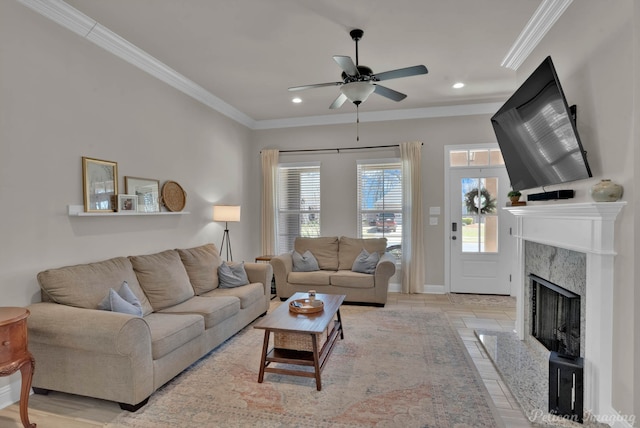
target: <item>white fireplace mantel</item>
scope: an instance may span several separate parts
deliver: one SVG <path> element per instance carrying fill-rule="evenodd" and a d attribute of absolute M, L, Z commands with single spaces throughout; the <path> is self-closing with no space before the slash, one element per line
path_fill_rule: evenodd
<path fill-rule="evenodd" d="M 608 417 L 618 415 L 612 405 L 612 364 L 613 310 L 614 262 L 615 251 L 614 242 L 616 217 L 627 203 L 623 201 L 606 203 L 563 203 L 509 207 L 504 208 L 516 217 L 516 226 L 512 233 L 515 239 L 513 280 L 516 285 L 517 300 L 516 331 L 520 339 L 524 340 L 527 333 L 525 326 L 525 316 L 524 287 L 530 283 L 525 277 L 524 242 L 530 241 L 584 253 L 586 254 L 586 288 L 584 394 L 584 407 L 594 415 Z"/>

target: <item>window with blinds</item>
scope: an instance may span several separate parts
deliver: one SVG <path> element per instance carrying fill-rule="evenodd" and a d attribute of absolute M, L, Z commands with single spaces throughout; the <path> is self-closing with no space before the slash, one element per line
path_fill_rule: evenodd
<path fill-rule="evenodd" d="M 280 165 L 278 172 L 278 203 L 277 212 L 278 254 L 292 251 L 295 238 L 299 236 L 304 237 L 320 237 L 320 163 L 315 164 L 295 165 Z"/>
<path fill-rule="evenodd" d="M 358 161 L 357 170 L 358 210 L 357 214 L 359 227 L 358 236 L 364 238 L 387 237 L 387 249 L 396 256 L 399 261 L 401 255 L 402 241 L 402 175 L 401 164 L 399 160 L 390 161 Z"/>

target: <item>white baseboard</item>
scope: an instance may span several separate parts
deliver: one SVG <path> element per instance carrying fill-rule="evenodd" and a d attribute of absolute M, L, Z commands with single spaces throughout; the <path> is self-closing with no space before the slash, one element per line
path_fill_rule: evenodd
<path fill-rule="evenodd" d="M 444 285 L 434 285 L 424 284 L 422 288 L 418 290 L 418 293 L 425 294 L 444 294 L 446 293 Z M 388 292 L 402 293 L 402 291 L 400 283 L 389 283 Z"/>
<path fill-rule="evenodd" d="M 21 381 L 19 376 L 17 380 L 7 385 L 0 387 L 0 409 L 7 407 L 19 401 L 20 397 L 21 385 Z"/>

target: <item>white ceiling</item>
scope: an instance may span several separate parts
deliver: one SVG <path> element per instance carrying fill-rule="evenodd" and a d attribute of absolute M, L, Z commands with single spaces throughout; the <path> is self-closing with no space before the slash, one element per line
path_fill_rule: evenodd
<path fill-rule="evenodd" d="M 355 59 L 355 45 L 348 34 L 352 28 L 364 29 L 364 36 L 359 45 L 359 62 L 372 68 L 374 73 L 421 64 L 428 66 L 429 74 L 385 81 L 383 85 L 409 95 L 406 99 L 397 103 L 373 93 L 360 107 L 360 113 L 397 110 L 401 111 L 433 107 L 503 102 L 516 88 L 515 71 L 500 65 L 540 5 L 551 0 L 208 0 L 65 0 L 68 4 L 176 71 L 254 121 L 278 121 L 347 113 L 351 116 L 356 108 L 347 101 L 340 110 L 329 110 L 329 106 L 339 93 L 338 87 L 327 87 L 292 93 L 286 89 L 291 86 L 338 81 L 342 71 L 332 59 L 332 55 L 348 55 Z M 458 80 L 467 85 L 458 90 L 451 88 Z M 295 94 L 304 101 L 298 105 L 291 102 Z"/>

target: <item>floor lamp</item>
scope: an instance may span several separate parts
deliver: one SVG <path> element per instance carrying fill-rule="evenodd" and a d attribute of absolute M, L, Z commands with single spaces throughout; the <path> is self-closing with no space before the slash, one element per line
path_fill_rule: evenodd
<path fill-rule="evenodd" d="M 220 249 L 220 255 L 222 255 L 226 242 L 226 261 L 232 261 L 232 253 L 229 233 L 228 222 L 239 222 L 240 220 L 241 206 L 218 205 L 213 207 L 213 220 L 216 221 L 225 222 L 225 228 Z"/>

